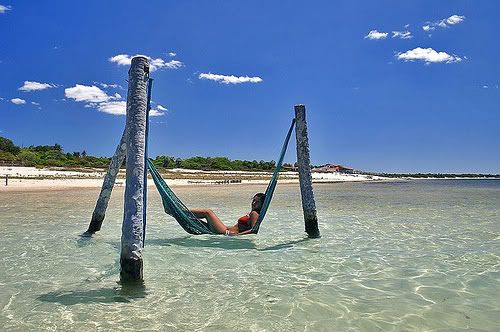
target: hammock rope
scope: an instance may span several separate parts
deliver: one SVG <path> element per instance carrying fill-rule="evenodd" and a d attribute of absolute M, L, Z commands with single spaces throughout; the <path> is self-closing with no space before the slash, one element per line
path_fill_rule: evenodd
<path fill-rule="evenodd" d="M 208 224 L 195 216 L 174 193 L 166 183 L 156 168 L 151 159 L 147 159 L 147 165 L 156 187 L 161 197 L 165 212 L 175 218 L 182 228 L 187 232 L 194 235 L 207 234 L 220 234 L 214 232 L 209 228 Z M 277 183 L 280 171 L 282 167 L 287 148 L 295 123 L 295 119 L 293 119 L 282 147 L 280 155 L 272 176 L 265 193 L 265 198 L 260 211 L 259 217 L 253 228 L 251 229 L 250 233 L 257 234 L 267 212 L 273 196 Z"/>

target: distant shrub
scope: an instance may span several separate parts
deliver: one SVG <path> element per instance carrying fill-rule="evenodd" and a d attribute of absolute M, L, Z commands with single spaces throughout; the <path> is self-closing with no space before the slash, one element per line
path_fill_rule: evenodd
<path fill-rule="evenodd" d="M 11 140 L 3 137 L 0 137 L 0 151 L 6 152 L 11 154 L 15 155 L 19 153 L 20 149 L 17 145 L 16 147 Z"/>

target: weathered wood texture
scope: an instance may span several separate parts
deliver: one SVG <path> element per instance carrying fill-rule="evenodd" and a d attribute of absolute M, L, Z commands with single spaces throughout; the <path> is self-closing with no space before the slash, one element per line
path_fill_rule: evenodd
<path fill-rule="evenodd" d="M 295 105 L 296 132 L 297 162 L 298 164 L 299 178 L 305 226 L 305 230 L 309 237 L 319 237 L 320 235 L 316 213 L 316 207 L 313 192 L 310 159 L 305 106 L 303 105 Z"/>
<path fill-rule="evenodd" d="M 143 259 L 142 255 L 143 243 L 143 214 L 144 204 L 143 200 L 145 161 L 145 141 L 147 98 L 147 86 L 149 74 L 149 62 L 147 58 L 139 56 L 133 58 L 129 72 L 129 81 L 127 103 L 127 114 L 126 123 L 127 133 L 126 156 L 126 184 L 124 202 L 124 215 L 122 229 L 120 263 L 121 267 L 120 278 L 122 283 L 143 281 Z"/>
<path fill-rule="evenodd" d="M 100 230 L 103 222 L 111 194 L 115 183 L 116 177 L 125 158 L 126 152 L 126 148 L 127 132 L 125 128 L 120 141 L 113 156 L 104 179 L 100 194 L 97 201 L 88 230 L 86 231 L 84 235 L 90 235 Z"/>

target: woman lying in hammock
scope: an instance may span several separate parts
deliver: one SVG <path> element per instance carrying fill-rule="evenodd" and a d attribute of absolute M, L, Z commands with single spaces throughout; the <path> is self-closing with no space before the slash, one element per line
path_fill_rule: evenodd
<path fill-rule="evenodd" d="M 237 223 L 233 226 L 226 226 L 211 209 L 191 209 L 190 211 L 198 218 L 206 220 L 211 231 L 221 234 L 230 235 L 240 235 L 249 234 L 252 228 L 258 220 L 259 216 L 265 197 L 265 193 L 258 193 L 253 196 L 251 207 L 251 212 L 248 214 L 239 218 Z"/>

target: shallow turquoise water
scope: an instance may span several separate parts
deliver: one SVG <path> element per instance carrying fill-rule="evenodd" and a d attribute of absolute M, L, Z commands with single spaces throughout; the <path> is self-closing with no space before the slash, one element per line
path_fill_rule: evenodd
<path fill-rule="evenodd" d="M 435 181 L 422 180 L 403 183 L 340 184 L 316 185 L 315 192 L 322 235 L 321 239 L 307 240 L 304 236 L 298 185 L 279 185 L 270 210 L 258 236 L 235 238 L 212 236 L 189 236 L 168 216 L 163 213 L 157 193 L 150 190 L 147 237 L 145 252 L 145 284 L 143 288 L 123 289 L 118 283 L 123 188 L 116 188 L 101 232 L 88 241 L 77 236 L 86 229 L 99 190 L 80 190 L 20 193 L 0 193 L 0 330 L 166 330 L 241 331 L 422 330 L 458 330 L 499 331 L 500 324 L 500 181 L 451 180 Z M 258 186 L 222 186 L 214 187 L 176 188 L 177 192 L 190 207 L 213 208 L 228 225 L 247 212 L 252 194 L 265 189 Z"/>

